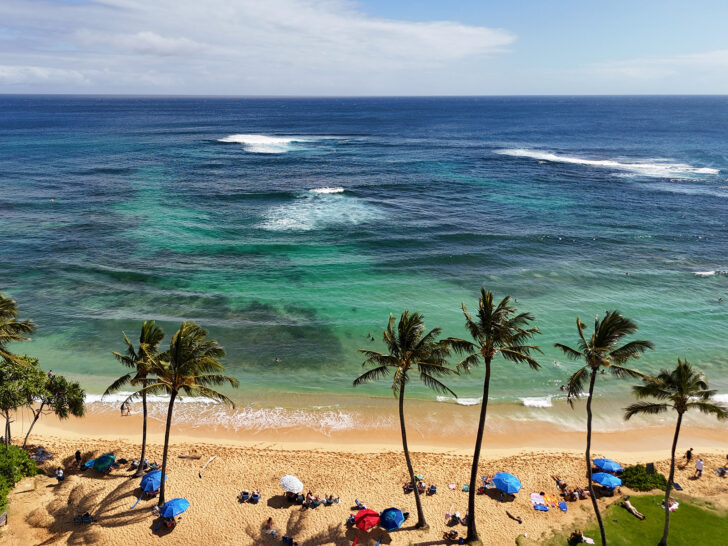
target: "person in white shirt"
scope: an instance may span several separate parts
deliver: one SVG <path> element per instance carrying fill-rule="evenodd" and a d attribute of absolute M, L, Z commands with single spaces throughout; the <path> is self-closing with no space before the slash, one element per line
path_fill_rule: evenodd
<path fill-rule="evenodd" d="M 703 460 L 701 457 L 696 463 L 696 478 L 700 478 L 701 477 L 704 466 Z"/>

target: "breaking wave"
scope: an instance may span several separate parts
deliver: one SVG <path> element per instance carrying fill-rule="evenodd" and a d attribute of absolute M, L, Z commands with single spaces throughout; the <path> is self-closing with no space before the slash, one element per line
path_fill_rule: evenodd
<path fill-rule="evenodd" d="M 666 159 L 655 159 L 640 161 L 625 162 L 614 159 L 606 159 L 602 160 L 582 158 L 577 156 L 559 155 L 548 151 L 520 148 L 494 150 L 497 154 L 516 157 L 530 158 L 545 162 L 563 163 L 605 168 L 633 173 L 644 176 L 662 178 L 679 178 L 694 177 L 698 175 L 719 175 L 719 169 L 703 167 L 695 167 L 687 164 L 672 162 Z"/>
<path fill-rule="evenodd" d="M 314 142 L 325 139 L 330 139 L 335 137 L 292 136 L 273 136 L 258 134 L 234 134 L 217 140 L 217 142 L 242 144 L 244 150 L 251 153 L 268 154 L 282 154 L 297 149 L 301 149 L 296 144 Z"/>

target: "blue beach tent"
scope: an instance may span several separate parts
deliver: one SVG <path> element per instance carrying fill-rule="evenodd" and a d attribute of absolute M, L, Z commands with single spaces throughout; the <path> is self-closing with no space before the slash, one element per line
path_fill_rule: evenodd
<path fill-rule="evenodd" d="M 190 503 L 187 499 L 181 498 L 176 498 L 166 502 L 160 510 L 160 515 L 164 518 L 172 518 L 184 512 L 188 509 Z"/>
<path fill-rule="evenodd" d="M 499 490 L 505 493 L 512 494 L 519 492 L 521 488 L 521 483 L 518 478 L 511 474 L 503 472 L 499 472 L 493 477 L 492 482 L 496 487 Z"/>
<path fill-rule="evenodd" d="M 600 472 L 592 475 L 592 481 L 593 481 L 603 486 L 613 489 L 617 487 L 622 485 L 622 481 L 617 477 L 611 474 Z"/>
<path fill-rule="evenodd" d="M 603 458 L 598 459 L 594 459 L 593 462 L 596 467 L 604 471 L 609 472 L 618 472 L 622 471 L 622 467 L 617 463 L 609 459 Z"/>

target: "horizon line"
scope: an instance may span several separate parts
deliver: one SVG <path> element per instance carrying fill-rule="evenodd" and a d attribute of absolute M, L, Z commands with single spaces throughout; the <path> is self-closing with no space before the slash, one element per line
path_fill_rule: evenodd
<path fill-rule="evenodd" d="M 490 94 L 475 95 L 471 94 L 395 95 L 340 95 L 312 94 L 308 95 L 278 94 L 253 94 L 245 95 L 223 94 L 173 94 L 151 93 L 18 93 L 0 92 L 0 97 L 29 97 L 90 97 L 125 98 L 167 98 L 250 99 L 365 99 L 380 98 L 393 99 L 464 98 L 551 98 L 612 97 L 636 97 L 640 98 L 655 97 L 728 97 L 728 93 L 696 93 L 680 94 L 664 93 L 656 94 L 652 93 L 638 94 L 625 93 L 609 94 L 598 93 L 588 94 Z"/>

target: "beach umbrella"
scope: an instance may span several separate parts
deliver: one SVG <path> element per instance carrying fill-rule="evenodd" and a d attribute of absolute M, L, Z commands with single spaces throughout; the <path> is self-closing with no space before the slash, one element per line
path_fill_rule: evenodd
<path fill-rule="evenodd" d="M 376 526 L 379 522 L 380 518 L 378 513 L 372 510 L 368 509 L 363 509 L 358 512 L 355 516 L 355 524 L 360 530 L 366 531 Z"/>
<path fill-rule="evenodd" d="M 289 474 L 282 477 L 280 483 L 281 487 L 288 493 L 300 493 L 304 490 L 304 486 L 300 479 L 295 476 Z"/>
<path fill-rule="evenodd" d="M 421 474 L 417 474 L 416 473 L 415 478 L 419 480 L 424 480 L 424 476 Z"/>
<path fill-rule="evenodd" d="M 617 477 L 611 474 L 600 472 L 592 475 L 592 481 L 593 481 L 603 486 L 613 489 L 617 487 L 622 485 L 622 481 Z"/>
<path fill-rule="evenodd" d="M 160 510 L 160 515 L 164 518 L 172 518 L 184 512 L 188 509 L 190 503 L 187 499 L 181 498 L 175 498 L 168 501 L 164 504 Z"/>
<path fill-rule="evenodd" d="M 400 509 L 392 507 L 386 509 L 379 514 L 379 525 L 387 531 L 392 531 L 400 528 L 405 520 L 403 513 Z"/>
<path fill-rule="evenodd" d="M 603 458 L 598 459 L 594 459 L 593 462 L 596 467 L 607 472 L 618 472 L 622 470 L 622 467 L 616 462 L 609 459 Z"/>
<path fill-rule="evenodd" d="M 491 481 L 496 487 L 499 490 L 506 493 L 511 494 L 517 493 L 521 488 L 521 483 L 518 478 L 511 474 L 503 472 L 497 472 Z"/>
<path fill-rule="evenodd" d="M 140 485 L 143 491 L 148 493 L 160 489 L 161 483 L 161 470 L 156 470 L 148 473 L 141 479 Z M 167 478 L 165 475 L 165 482 Z"/>
<path fill-rule="evenodd" d="M 109 469 L 115 461 L 115 455 L 112 453 L 108 453 L 101 456 L 94 461 L 93 466 L 94 470 L 98 471 L 103 472 Z"/>

